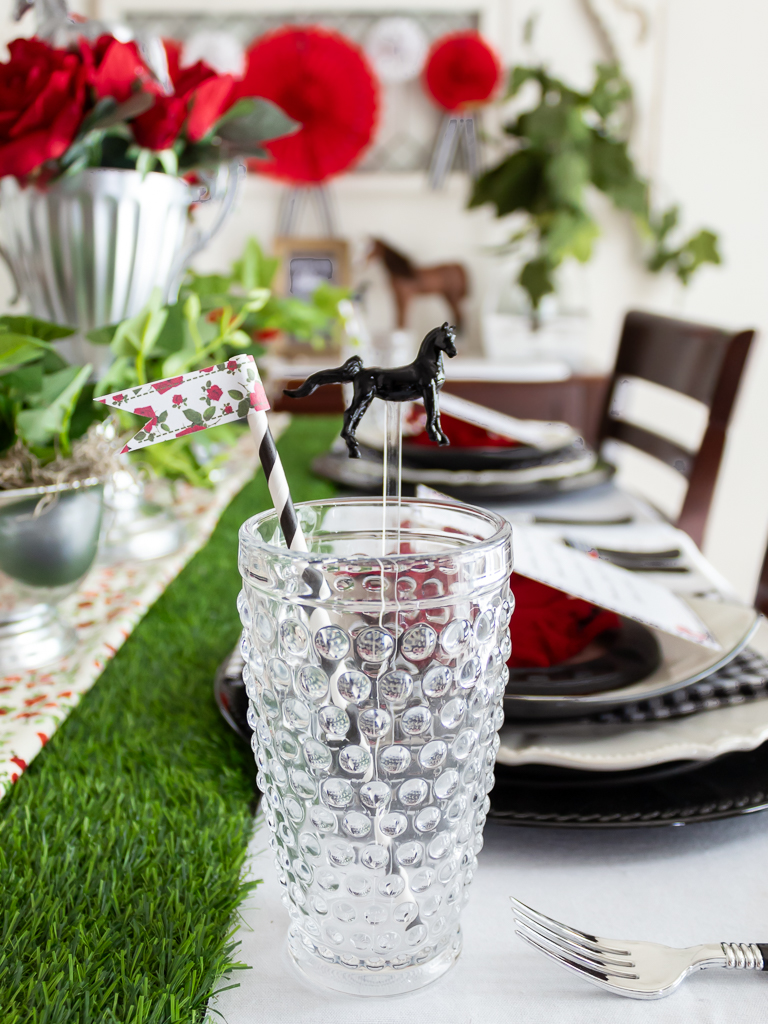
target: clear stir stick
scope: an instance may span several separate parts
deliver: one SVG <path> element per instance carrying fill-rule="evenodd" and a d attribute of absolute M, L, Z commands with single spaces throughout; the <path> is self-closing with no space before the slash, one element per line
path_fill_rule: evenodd
<path fill-rule="evenodd" d="M 382 504 L 382 555 L 387 555 L 387 514 L 389 501 L 395 499 L 396 520 L 394 538 L 394 553 L 400 553 L 400 529 L 402 486 L 402 404 L 397 402 L 385 402 L 385 441 L 383 457 Z"/>

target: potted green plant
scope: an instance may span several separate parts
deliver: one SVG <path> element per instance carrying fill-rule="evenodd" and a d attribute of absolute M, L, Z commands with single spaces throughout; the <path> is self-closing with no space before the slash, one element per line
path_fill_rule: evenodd
<path fill-rule="evenodd" d="M 629 106 L 632 89 L 617 64 L 599 64 L 590 90 L 582 91 L 569 86 L 542 67 L 517 66 L 512 70 L 506 99 L 516 98 L 525 84 L 536 85 L 536 102 L 504 126 L 505 135 L 513 143 L 510 151 L 476 180 L 469 205 L 474 208 L 490 202 L 499 218 L 517 214 L 522 222 L 501 251 L 516 254 L 520 264 L 516 282 L 526 298 L 531 331 L 541 328 L 542 299 L 556 291 L 558 270 L 566 259 L 589 262 L 600 228 L 589 206 L 590 190 L 600 190 L 616 207 L 631 216 L 645 249 L 645 265 L 651 273 L 671 269 L 685 285 L 704 263 L 720 264 L 716 233 L 705 229 L 673 242 L 681 218 L 677 205 L 661 212 L 652 208 L 649 183 L 636 169 L 629 148 Z"/>
<path fill-rule="evenodd" d="M 104 437 L 91 409 L 93 386 L 88 383 L 91 367 L 68 366 L 53 344 L 71 334 L 71 330 L 28 317 L 0 317 L 0 675 L 46 664 L 64 655 L 74 644 L 74 630 L 58 617 L 58 602 L 76 587 L 96 557 L 102 514 L 102 483 L 113 462 L 113 450 Z"/>

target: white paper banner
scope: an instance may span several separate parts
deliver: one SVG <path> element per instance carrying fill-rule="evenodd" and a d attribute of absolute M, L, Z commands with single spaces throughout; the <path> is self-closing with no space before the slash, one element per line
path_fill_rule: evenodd
<path fill-rule="evenodd" d="M 645 578 L 592 556 L 567 547 L 536 528 L 515 525 L 513 531 L 514 570 L 518 573 L 654 628 L 715 650 L 721 646 L 689 605 L 670 590 Z"/>
<path fill-rule="evenodd" d="M 134 451 L 162 441 L 244 418 L 250 410 L 267 411 L 269 404 L 252 355 L 238 355 L 223 363 L 180 376 L 172 377 L 98 398 L 99 402 L 146 418 L 147 422 L 125 446 L 123 452 Z"/>

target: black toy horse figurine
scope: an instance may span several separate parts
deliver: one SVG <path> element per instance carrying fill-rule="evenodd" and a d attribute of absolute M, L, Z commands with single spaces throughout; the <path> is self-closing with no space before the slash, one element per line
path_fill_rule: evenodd
<path fill-rule="evenodd" d="M 438 394 L 445 381 L 442 352 L 452 358 L 458 353 L 455 344 L 455 329 L 446 323 L 428 333 L 422 341 L 417 358 L 409 365 L 393 368 L 365 368 L 359 356 L 352 356 L 341 367 L 319 371 L 311 375 L 296 389 L 283 391 L 288 397 L 297 398 L 309 396 L 320 386 L 336 383 L 352 383 L 354 387 L 353 401 L 345 412 L 344 426 L 340 436 L 345 440 L 351 458 L 360 458 L 360 450 L 355 436 L 356 428 L 375 396 L 386 401 L 401 402 L 422 398 L 427 416 L 427 430 L 429 437 L 439 445 L 449 445 L 450 441 L 443 431 L 440 422 Z"/>

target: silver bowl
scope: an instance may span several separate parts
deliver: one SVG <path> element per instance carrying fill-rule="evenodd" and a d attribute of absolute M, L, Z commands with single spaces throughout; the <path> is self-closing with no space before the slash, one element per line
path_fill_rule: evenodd
<path fill-rule="evenodd" d="M 97 552 L 103 509 L 103 486 L 97 477 L 61 484 L 0 491 L 0 675 L 41 667 L 58 660 L 71 650 L 75 643 L 75 630 L 59 617 L 57 607 L 61 600 L 73 591 L 91 567 Z"/>

